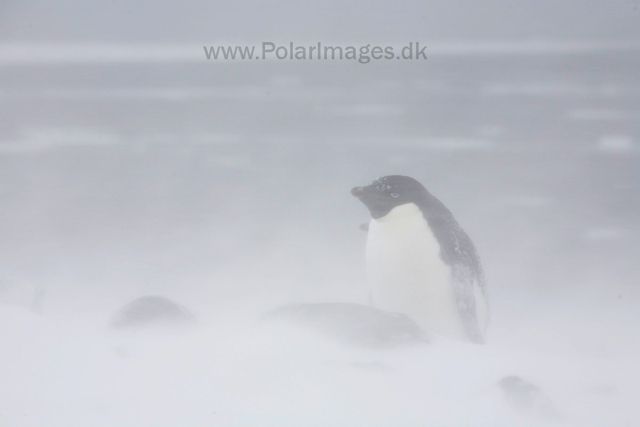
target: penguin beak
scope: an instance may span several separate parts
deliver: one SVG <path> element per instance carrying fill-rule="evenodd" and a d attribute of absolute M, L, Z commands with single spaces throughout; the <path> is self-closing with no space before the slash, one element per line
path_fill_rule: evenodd
<path fill-rule="evenodd" d="M 364 187 L 355 187 L 351 190 L 351 194 L 355 197 L 359 198 L 359 199 L 365 196 L 366 192 L 366 191 Z"/>
<path fill-rule="evenodd" d="M 376 219 L 381 217 L 388 213 L 388 209 L 384 211 L 384 207 L 380 208 L 381 203 L 380 199 L 381 199 L 380 195 L 371 185 L 366 187 L 355 187 L 351 190 L 351 194 L 355 197 L 359 199 L 367 208 L 370 211 L 372 218 Z"/>

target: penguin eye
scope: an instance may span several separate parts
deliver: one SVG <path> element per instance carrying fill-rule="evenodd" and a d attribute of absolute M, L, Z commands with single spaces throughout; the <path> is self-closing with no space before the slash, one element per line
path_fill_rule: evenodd
<path fill-rule="evenodd" d="M 400 194 L 398 193 L 391 193 L 390 196 L 396 198 L 400 196 Z"/>

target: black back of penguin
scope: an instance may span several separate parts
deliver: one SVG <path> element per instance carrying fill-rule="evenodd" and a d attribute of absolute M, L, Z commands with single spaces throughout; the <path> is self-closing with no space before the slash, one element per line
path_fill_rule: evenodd
<path fill-rule="evenodd" d="M 440 246 L 440 257 L 444 263 L 450 266 L 452 271 L 452 285 L 454 289 L 458 311 L 470 341 L 483 342 L 484 328 L 478 321 L 478 309 L 473 286 L 479 287 L 486 305 L 486 282 L 478 253 L 472 241 L 456 220 L 448 208 L 415 179 L 405 176 L 393 175 L 380 178 L 368 186 L 355 188 L 351 191 L 369 210 L 373 219 L 382 218 L 394 208 L 411 202 L 419 208 Z"/>

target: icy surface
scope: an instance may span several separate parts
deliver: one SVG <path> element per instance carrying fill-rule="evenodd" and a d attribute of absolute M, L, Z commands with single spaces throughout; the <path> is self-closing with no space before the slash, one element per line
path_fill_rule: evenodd
<path fill-rule="evenodd" d="M 510 325 L 526 343 L 522 346 L 505 327 L 497 326 L 495 343 L 484 346 L 443 341 L 417 346 L 378 350 L 351 347 L 281 324 L 259 322 L 255 312 L 237 310 L 232 314 L 211 315 L 194 330 L 150 330 L 126 333 L 107 330 L 106 325 L 80 325 L 58 316 L 38 317 L 21 309 L 4 307 L 0 310 L 1 356 L 4 368 L 0 371 L 3 424 L 27 426 L 111 425 L 154 426 L 219 424 L 228 425 L 444 425 L 489 426 L 535 425 L 624 426 L 640 422 L 636 401 L 640 388 L 640 348 L 629 341 L 637 337 L 629 329 L 621 333 L 612 354 L 599 354 L 598 346 L 609 346 L 597 327 L 606 316 L 609 327 L 625 327 L 625 318 L 615 311 L 574 312 L 574 327 L 592 330 L 588 337 L 573 338 L 574 348 L 560 353 L 552 342 L 565 339 L 565 330 L 560 331 L 540 320 L 540 315 Z M 558 413 L 551 418 L 539 412 L 528 397 L 506 397 L 496 382 L 514 373 L 535 385 Z M 557 313 L 545 313 L 550 321 L 567 324 Z M 531 330 L 542 332 L 545 336 L 532 335 Z"/>

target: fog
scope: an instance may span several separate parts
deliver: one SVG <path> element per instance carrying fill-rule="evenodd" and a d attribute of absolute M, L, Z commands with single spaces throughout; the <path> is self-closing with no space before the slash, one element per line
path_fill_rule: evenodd
<path fill-rule="evenodd" d="M 248 425 L 413 426 L 640 426 L 640 287 L 640 13 L 637 1 L 539 2 L 307 3 L 282 2 L 271 7 L 251 4 L 45 1 L 4 2 L 0 7 L 0 426 L 161 426 Z M 353 334 L 374 326 L 354 312 L 344 318 L 304 320 L 275 309 L 296 304 L 342 303 L 345 310 L 368 303 L 365 256 L 367 209 L 348 193 L 351 188 L 394 173 L 417 178 L 450 209 L 477 246 L 487 278 L 491 307 L 487 344 L 475 345 L 437 336 L 377 343 Z M 396 52 L 411 42 L 426 46 L 426 60 L 352 60 L 207 60 L 203 46 L 253 45 L 259 51 L 264 41 L 279 45 L 392 46 Z M 155 321 L 121 328 L 149 300 Z M 516 375 L 525 385 L 511 389 L 502 379 Z"/>

